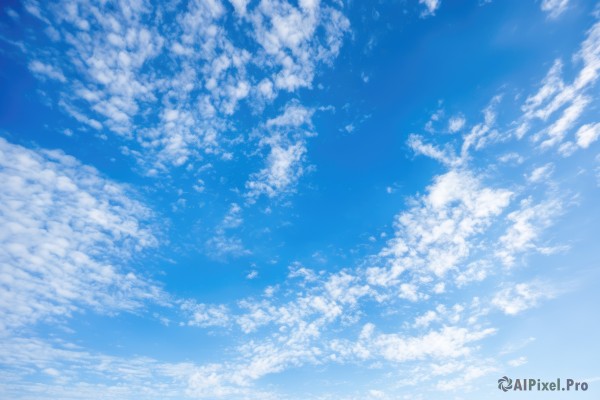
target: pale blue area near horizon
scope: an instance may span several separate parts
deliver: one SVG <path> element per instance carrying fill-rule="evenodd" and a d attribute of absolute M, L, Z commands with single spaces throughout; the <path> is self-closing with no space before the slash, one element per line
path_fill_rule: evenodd
<path fill-rule="evenodd" d="M 62 1 L 6 0 L 0 6 L 0 398 L 15 399 L 520 399 L 595 399 L 600 391 L 598 293 L 600 252 L 600 116 L 600 4 L 582 0 L 386 0 L 375 2 L 299 0 Z M 589 383 L 587 392 L 501 392 L 497 379 L 503 377 L 575 380 Z"/>

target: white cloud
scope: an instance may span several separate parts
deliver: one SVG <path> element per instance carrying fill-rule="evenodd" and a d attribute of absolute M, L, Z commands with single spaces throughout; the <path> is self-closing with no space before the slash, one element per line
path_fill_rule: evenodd
<path fill-rule="evenodd" d="M 253 270 L 247 274 L 246 278 L 250 280 L 255 279 L 258 277 L 258 271 L 254 270 Z"/>
<path fill-rule="evenodd" d="M 564 12 L 568 6 L 569 0 L 542 0 L 541 7 L 542 11 L 548 13 L 551 18 L 556 18 Z"/>
<path fill-rule="evenodd" d="M 579 96 L 572 100 L 571 104 L 566 108 L 564 110 L 561 116 L 553 123 L 548 127 L 547 132 L 548 138 L 542 142 L 542 148 L 549 147 L 561 142 L 565 135 L 575 124 L 575 123 L 583 113 L 590 101 L 589 97 Z"/>
<path fill-rule="evenodd" d="M 555 60 L 552 66 L 543 80 L 542 85 L 536 94 L 528 96 L 522 108 L 528 118 L 536 117 L 545 120 L 549 117 L 549 113 L 553 111 L 556 107 L 546 110 L 539 109 L 541 105 L 550 100 L 558 93 L 565 89 L 565 84 L 562 79 L 561 75 L 562 75 L 563 64 L 561 60 Z"/>
<path fill-rule="evenodd" d="M 495 333 L 495 329 L 490 328 L 472 331 L 465 328 L 453 327 L 444 327 L 438 331 L 432 330 L 421 336 L 412 337 L 396 334 L 375 333 L 375 326 L 371 324 L 365 324 L 362 329 L 359 339 L 356 343 L 340 340 L 334 340 L 331 347 L 342 355 L 356 357 L 360 359 L 368 359 L 376 356 L 395 363 L 420 360 L 427 358 L 438 359 L 449 359 L 467 356 L 472 352 L 468 344 L 482 339 Z"/>
<path fill-rule="evenodd" d="M 491 264 L 484 260 L 478 260 L 468 264 L 464 269 L 462 269 L 456 277 L 456 284 L 460 287 L 465 285 L 471 282 L 475 282 L 484 280 L 490 272 L 491 268 Z"/>
<path fill-rule="evenodd" d="M 213 327 L 218 326 L 223 327 L 229 325 L 229 311 L 227 307 L 223 305 L 213 305 L 199 304 L 191 300 L 182 301 L 180 308 L 190 317 L 186 324 L 189 326 L 208 327 Z"/>
<path fill-rule="evenodd" d="M 415 153 L 424 155 L 434 159 L 446 165 L 446 166 L 455 168 L 467 165 L 471 156 L 470 152 L 474 149 L 479 150 L 491 144 L 503 140 L 502 136 L 498 130 L 494 128 L 496 121 L 496 109 L 503 96 L 498 95 L 493 97 L 489 104 L 482 111 L 484 117 L 483 121 L 473 126 L 470 131 L 462 136 L 462 143 L 458 156 L 452 142 L 445 144 L 443 148 L 440 148 L 428 143 L 424 143 L 420 135 L 410 134 L 407 144 L 412 148 Z M 459 116 L 451 118 L 448 127 L 449 131 L 453 133 L 463 128 L 466 122 L 465 117 Z M 438 110 L 431 118 L 425 129 L 431 133 L 435 132 L 432 126 L 432 121 L 437 121 L 443 114 L 443 110 Z"/>
<path fill-rule="evenodd" d="M 0 391 L 10 398 L 38 398 L 42 397 L 68 399 L 94 398 L 100 393 L 111 398 L 125 399 L 146 398 L 185 398 L 189 389 L 189 382 L 196 372 L 203 369 L 190 362 L 165 363 L 149 357 L 132 356 L 120 357 L 88 351 L 73 343 L 62 340 L 51 341 L 34 338 L 3 338 L 0 345 L 0 364 L 9 367 L 5 370 L 12 379 L 4 379 L 0 385 Z M 46 377 L 39 379 L 32 379 L 32 374 L 45 373 Z"/>
<path fill-rule="evenodd" d="M 286 106 L 282 114 L 274 118 L 267 120 L 266 125 L 267 128 L 279 127 L 288 129 L 293 128 L 298 128 L 304 126 L 310 127 L 312 124 L 312 115 L 314 114 L 314 110 L 303 107 L 296 102 L 289 102 Z"/>
<path fill-rule="evenodd" d="M 387 396 L 384 391 L 378 390 L 373 389 L 369 391 L 369 396 L 370 396 L 375 399 L 382 399 L 387 398 Z"/>
<path fill-rule="evenodd" d="M 507 219 L 511 224 L 504 234 L 500 237 L 499 242 L 500 248 L 495 252 L 496 256 L 500 258 L 505 265 L 510 266 L 514 264 L 516 256 L 527 251 L 532 251 L 547 252 L 548 248 L 542 247 L 537 243 L 543 230 L 552 224 L 554 220 L 562 211 L 562 204 L 560 200 L 555 198 L 551 198 L 543 202 L 535 204 L 532 198 L 528 198 L 521 201 L 519 209 L 508 214 Z"/>
<path fill-rule="evenodd" d="M 345 32 L 349 29 L 349 22 L 340 11 L 316 1 L 301 1 L 298 8 L 285 1 L 273 0 L 265 0 L 260 2 L 256 10 L 247 18 L 252 22 L 254 38 L 264 51 L 264 56 L 279 67 L 273 79 L 276 88 L 292 91 L 302 87 L 310 86 L 314 77 L 316 65 L 321 62 L 330 63 L 337 55 L 340 49 Z M 323 35 L 317 33 L 322 29 Z"/>
<path fill-rule="evenodd" d="M 490 144 L 501 140 L 501 136 L 498 131 L 494 127 L 496 122 L 497 112 L 496 110 L 502 99 L 502 95 L 495 95 L 488 105 L 483 111 L 484 121 L 475 125 L 468 134 L 464 135 L 461 151 L 460 162 L 465 163 L 468 159 L 471 149 L 479 150 L 489 145 Z"/>
<path fill-rule="evenodd" d="M 358 342 L 339 340 L 331 342 L 324 339 L 325 333 L 346 324 L 355 325 L 360 319 L 363 299 L 372 298 L 379 302 L 393 300 L 385 295 L 385 286 L 380 292 L 366 282 L 371 277 L 362 269 L 323 275 L 298 265 L 291 267 L 290 277 L 304 277 L 300 283 L 302 290 L 281 292 L 293 298 L 288 302 L 266 296 L 261 300 L 246 299 L 237 304 L 242 311 L 234 313 L 228 306 L 198 304 L 191 301 L 181 308 L 189 314 L 187 324 L 211 328 L 237 326 L 247 335 L 257 334 L 260 340 L 249 340 L 236 349 L 237 356 L 220 364 L 189 365 L 182 377 L 188 383 L 185 393 L 202 398 L 244 396 L 249 398 L 255 393 L 254 382 L 267 375 L 280 372 L 293 366 L 321 364 L 327 360 L 343 361 L 356 359 L 398 363 L 427 360 L 452 360 L 469 356 L 473 351 L 472 344 L 496 332 L 493 328 L 470 329 L 455 325 L 462 320 L 463 306 L 439 307 L 435 309 L 436 319 L 430 315 L 415 319 L 419 328 L 425 328 L 432 323 L 442 322 L 444 326 L 421 335 L 403 333 L 376 334 L 372 324 L 365 324 Z M 505 190 L 487 188 L 469 172 L 453 170 L 436 178 L 425 195 L 415 198 L 408 210 L 397 217 L 396 242 L 390 241 L 382 252 L 383 260 L 390 260 L 388 275 L 397 278 L 396 263 L 403 263 L 414 268 L 415 277 L 425 278 L 440 271 L 428 270 L 431 262 L 464 250 L 468 254 L 472 237 L 483 231 L 507 205 L 513 193 Z M 221 230 L 237 229 L 241 224 L 241 206 L 230 204 L 221 224 Z M 398 289 L 411 300 L 423 298 L 417 279 L 413 282 L 398 281 Z M 401 239 L 418 251 L 412 255 L 397 247 Z M 444 387 L 455 385 L 459 382 L 447 381 Z M 467 382 L 473 374 L 467 373 L 464 378 Z M 424 274 L 419 273 L 424 265 L 426 269 Z M 151 364 L 151 368 L 157 368 L 159 364 Z M 464 256 L 454 263 L 460 263 Z"/>
<path fill-rule="evenodd" d="M 300 88 L 310 88 L 319 68 L 331 64 L 338 54 L 350 24 L 337 3 L 328 4 L 317 1 L 302 1 L 297 4 L 279 0 L 267 0 L 254 4 L 244 0 L 231 1 L 237 16 L 231 27 L 224 23 L 227 18 L 227 7 L 220 1 L 191 1 L 177 9 L 165 4 L 142 2 L 108 4 L 83 1 L 74 3 L 64 0 L 57 5 L 28 1 L 26 9 L 55 32 L 56 46 L 47 49 L 51 60 L 57 60 L 55 66 L 32 60 L 29 67 L 37 76 L 59 80 L 66 84 L 60 94 L 61 108 L 78 121 L 99 129 L 107 129 L 127 140 L 126 154 L 133 155 L 148 174 L 156 175 L 170 168 L 182 166 L 202 157 L 231 157 L 236 143 L 224 134 L 234 128 L 231 118 L 237 111 L 241 102 L 247 101 L 249 106 L 257 109 L 274 100 L 280 91 L 293 92 Z M 272 164 L 282 166 L 284 150 L 294 159 L 303 147 L 282 145 L 270 156 Z M 257 113 L 250 123 L 259 127 L 261 113 Z M 272 180 L 267 187 L 278 184 Z"/>
<path fill-rule="evenodd" d="M 465 389 L 469 388 L 470 383 L 475 380 L 498 370 L 498 368 L 494 365 L 480 364 L 478 365 L 468 365 L 460 372 L 459 376 L 453 379 L 439 381 L 436 386 L 440 391 L 457 391 L 461 388 L 461 391 L 466 391 Z"/>
<path fill-rule="evenodd" d="M 492 300 L 492 304 L 506 314 L 511 315 L 515 315 L 530 308 L 537 306 L 540 301 L 554 297 L 554 291 L 550 287 L 535 282 L 530 283 L 521 283 L 508 286 L 496 293 Z"/>
<path fill-rule="evenodd" d="M 206 241 L 205 245 L 208 255 L 214 259 L 223 261 L 230 257 L 238 257 L 252 253 L 245 247 L 241 239 L 232 232 L 241 226 L 243 222 L 242 213 L 242 208 L 236 203 L 232 203 L 222 220 L 214 229 L 212 237 Z"/>
<path fill-rule="evenodd" d="M 431 322 L 438 320 L 439 317 L 435 311 L 430 310 L 415 319 L 414 326 L 418 328 L 422 327 L 426 327 L 425 328 L 429 326 Z"/>
<path fill-rule="evenodd" d="M 436 10 L 441 6 L 441 0 L 419 0 L 419 4 L 425 5 L 426 9 L 423 13 L 422 15 L 426 16 L 431 15 L 435 15 Z"/>
<path fill-rule="evenodd" d="M 503 154 L 502 156 L 498 157 L 498 161 L 502 162 L 503 163 L 509 163 L 522 164 L 524 161 L 524 157 L 519 154 L 515 152 L 511 152 L 509 153 Z"/>
<path fill-rule="evenodd" d="M 58 7 L 64 11 L 55 16 L 61 23 L 55 27 L 63 30 L 66 44 L 73 50 L 67 53 L 70 63 L 62 66 L 73 75 L 72 91 L 67 98 L 69 103 L 73 103 L 77 98 L 83 100 L 89 104 L 89 118 L 103 119 L 103 123 L 113 131 L 121 135 L 130 135 L 137 114 L 142 103 L 155 100 L 153 92 L 155 86 L 149 78 L 141 73 L 142 67 L 160 53 L 165 39 L 153 28 L 146 27 L 142 22 L 149 11 L 142 3 L 133 3 L 107 9 L 100 5 L 83 2 L 77 5 L 73 3 L 63 3 Z M 92 30 L 88 21 L 94 21 Z"/>
<path fill-rule="evenodd" d="M 282 193 L 288 192 L 302 175 L 304 172 L 302 165 L 306 151 L 305 143 L 297 142 L 296 143 L 282 146 L 277 144 L 273 145 L 267 158 L 267 166 L 259 172 L 253 175 L 246 185 L 252 198 L 264 193 L 269 197 L 274 197 Z"/>
<path fill-rule="evenodd" d="M 402 283 L 399 287 L 399 292 L 398 296 L 401 298 L 406 299 L 412 302 L 414 302 L 418 301 L 420 297 L 422 297 L 418 291 L 418 287 L 416 285 L 407 283 Z"/>
<path fill-rule="evenodd" d="M 241 239 L 235 236 L 227 236 L 222 232 L 207 240 L 205 244 L 208 255 L 214 259 L 223 261 L 230 257 L 240 257 L 246 255 L 251 254 L 250 250 L 246 249 Z"/>
<path fill-rule="evenodd" d="M 523 356 L 510 360 L 506 363 L 510 366 L 514 368 L 517 367 L 518 367 L 527 363 L 527 358 Z"/>
<path fill-rule="evenodd" d="M 466 123 L 466 119 L 464 117 L 460 116 L 455 116 L 450 119 L 448 125 L 448 130 L 452 133 L 458 132 L 459 131 L 464 127 Z"/>
<path fill-rule="evenodd" d="M 276 306 L 270 299 L 261 301 L 245 300 L 239 302 L 240 308 L 247 311 L 238 315 L 236 322 L 245 333 L 255 332 L 260 328 L 272 323 L 282 327 L 293 329 L 293 327 L 302 326 L 310 322 L 316 328 L 320 328 L 344 315 L 344 310 L 354 308 L 361 299 L 371 294 L 371 289 L 358 277 L 345 272 L 333 274 L 322 280 L 315 280 L 313 272 L 304 268 L 300 267 L 291 270 L 290 277 L 304 277 L 303 284 L 309 283 L 314 284 L 309 294 L 299 293 L 297 297 L 287 303 Z"/>
<path fill-rule="evenodd" d="M 40 20 L 45 22 L 49 22 L 48 21 L 42 14 L 42 10 L 41 12 L 40 6 L 37 0 L 29 0 L 24 3 L 24 7 L 26 11 Z"/>
<path fill-rule="evenodd" d="M 35 74 L 44 78 L 45 77 L 60 81 L 60 82 L 65 83 L 66 79 L 64 75 L 60 69 L 56 68 L 51 65 L 45 64 L 37 60 L 35 60 L 29 63 L 29 69 Z"/>
<path fill-rule="evenodd" d="M 264 78 L 258 85 L 257 88 L 258 92 L 261 96 L 267 100 L 272 100 L 276 97 L 276 93 L 274 89 L 273 83 L 268 79 Z"/>
<path fill-rule="evenodd" d="M 545 165 L 535 168 L 527 178 L 529 182 L 536 183 L 545 181 L 549 179 L 554 169 L 554 164 L 550 163 L 545 164 Z"/>
<path fill-rule="evenodd" d="M 246 185 L 248 191 L 247 196 L 252 200 L 262 195 L 272 198 L 294 191 L 296 184 L 305 171 L 304 165 L 306 152 L 306 138 L 314 135 L 311 130 L 312 126 L 312 117 L 314 110 L 303 107 L 296 102 L 291 102 L 286 105 L 282 114 L 267 121 L 264 128 L 269 131 L 269 136 L 264 136 L 260 141 L 260 147 L 268 147 L 269 151 L 266 158 L 266 166 L 261 170 L 251 175 Z"/>
<path fill-rule="evenodd" d="M 295 264 L 289 267 L 290 271 L 288 275 L 289 278 L 301 278 L 307 281 L 311 282 L 317 280 L 317 274 L 313 270 L 303 267 L 299 264 Z"/>
<path fill-rule="evenodd" d="M 587 148 L 600 137 L 600 123 L 593 124 L 586 124 L 580 127 L 576 134 L 577 140 L 577 144 L 582 148 Z"/>
<path fill-rule="evenodd" d="M 496 99 L 484 111 L 484 121 L 466 133 L 460 156 L 450 147 L 439 147 L 425 143 L 420 136 L 412 135 L 408 143 L 416 152 L 438 159 L 451 170 L 436 177 L 423 194 L 414 196 L 394 220 L 394 233 L 381 252 L 354 269 L 334 273 L 316 272 L 299 264 L 291 266 L 288 280 L 280 286 L 269 286 L 258 299 L 245 299 L 231 305 L 179 303 L 189 325 L 210 328 L 224 327 L 242 330 L 244 338 L 228 361 L 202 365 L 168 365 L 145 359 L 145 367 L 134 368 L 138 358 L 129 363 L 107 365 L 132 369 L 144 379 L 156 381 L 173 390 L 159 397 L 252 397 L 253 383 L 266 375 L 307 364 L 320 365 L 330 360 L 337 362 L 353 359 L 395 363 L 441 359 L 437 373 L 462 372 L 458 378 L 441 381 L 437 388 L 451 391 L 491 371 L 491 367 L 452 364 L 455 359 L 469 356 L 477 346 L 473 344 L 496 332 L 474 324 L 475 316 L 469 318 L 469 328 L 456 325 L 466 319 L 462 307 L 439 307 L 416 316 L 398 332 L 376 334 L 374 325 L 363 322 L 372 317 L 364 302 L 401 306 L 409 312 L 417 308 L 410 301 L 427 301 L 442 293 L 453 294 L 452 281 L 459 287 L 492 274 L 492 263 L 479 255 L 489 251 L 494 238 L 486 236 L 513 199 L 513 191 L 485 184 L 489 171 L 468 170 L 469 152 L 501 139 L 494 127 Z M 85 24 L 82 10 L 70 8 L 67 21 L 93 38 L 105 33 L 97 46 L 79 43 L 72 46 L 93 46 L 82 51 L 106 50 L 105 64 L 87 59 L 76 67 L 81 74 L 73 99 L 87 102 L 92 113 L 79 103 L 70 113 L 108 127 L 119 134 L 132 137 L 154 154 L 162 166 L 183 165 L 195 157 L 230 156 L 225 133 L 236 129 L 228 120 L 243 101 L 263 103 L 274 100 L 279 92 L 311 87 L 319 65 L 330 62 L 336 56 L 349 23 L 340 12 L 317 1 L 288 2 L 269 0 L 258 2 L 231 0 L 236 13 L 232 22 L 242 37 L 250 24 L 260 49 L 255 55 L 238 47 L 222 25 L 227 9 L 220 1 L 191 2 L 185 13 L 171 16 L 177 21 L 177 29 L 164 30 L 148 21 L 148 6 L 119 6 L 117 18 L 100 18 L 104 32 L 94 32 L 95 24 Z M 307 141 L 313 135 L 312 116 L 315 111 L 290 101 L 279 116 L 265 120 L 248 135 L 256 141 L 265 165 L 247 180 L 245 196 L 253 200 L 260 196 L 274 198 L 294 191 L 301 176 L 306 172 Z M 506 263 L 514 262 L 514 254 L 538 247 L 539 226 L 545 226 L 544 207 L 530 211 L 530 202 L 508 216 L 511 226 L 501 238 L 498 254 Z M 547 77 L 548 85 L 525 102 L 537 119 L 571 104 L 546 133 L 562 140 L 561 132 L 576 122 L 582 112 L 575 109 L 577 96 L 553 110 L 540 108 L 566 88 L 556 70 Z M 216 258 L 250 253 L 234 231 L 243 226 L 242 206 L 231 202 L 205 247 Z M 538 300 L 527 287 L 494 297 L 495 305 L 504 310 L 518 310 Z M 117 35 L 128 22 L 134 26 L 132 35 L 133 57 L 140 46 L 136 44 L 144 29 L 153 37 L 148 45 L 152 54 L 139 55 L 141 63 L 133 68 L 127 35 Z M 345 328 L 355 329 L 359 320 L 364 329 L 356 342 L 342 340 L 331 342 L 329 334 L 342 335 Z M 161 55 L 173 57 L 180 69 L 162 74 L 152 64 Z M 447 129 L 458 132 L 466 126 L 464 116 L 450 119 Z M 137 80 L 119 88 L 105 79 L 125 79 L 132 70 Z M 550 169 L 545 165 L 529 174 L 531 181 L 541 181 Z M 440 7 L 440 1 L 421 1 L 432 15 Z M 50 363 L 42 369 L 50 376 L 61 369 L 61 363 Z M 151 371 L 182 368 L 168 379 Z M 581 75 L 581 86 L 593 79 L 594 69 Z M 583 130 L 581 142 L 591 144 L 590 134 Z M 140 129 L 147 117 L 159 122 Z M 183 396 L 171 378 L 179 385 L 188 384 Z M 425 334 L 411 334 L 408 329 L 425 329 Z M 144 218 L 134 213 L 135 219 L 142 226 Z M 257 271 L 251 271 L 246 278 L 256 278 Z M 253 75 L 255 69 L 262 69 L 265 74 Z M 128 90 L 122 94 L 110 92 L 117 89 Z M 520 302 L 506 303 L 513 298 L 522 298 Z M 67 40 L 83 39 L 82 33 Z M 522 161 L 521 155 L 506 159 Z M 85 18 L 98 18 L 92 11 Z M 123 380 L 128 387 L 141 388 Z M 376 398 L 383 392 L 371 392 Z M 204 181 L 197 188 L 204 190 Z"/>
<path fill-rule="evenodd" d="M 429 157 L 438 161 L 448 166 L 455 166 L 459 165 L 460 161 L 456 156 L 452 150 L 448 148 L 440 149 L 433 145 L 428 143 L 424 143 L 421 136 L 413 134 L 411 134 L 407 142 L 409 146 L 415 153 Z"/>
<path fill-rule="evenodd" d="M 230 0 L 230 2 L 233 6 L 236 12 L 237 13 L 241 16 L 245 16 L 246 14 L 246 9 L 248 4 L 250 0 Z"/>
<path fill-rule="evenodd" d="M 428 194 L 417 199 L 411 208 L 397 216 L 395 222 L 395 238 L 390 240 L 380 254 L 389 264 L 388 268 L 374 267 L 367 270 L 367 275 L 370 283 L 384 286 L 397 283 L 398 276 L 407 269 L 422 275 L 432 274 L 442 278 L 448 271 L 456 270 L 468 256 L 473 245 L 469 241 L 487 228 L 494 217 L 498 216 L 509 203 L 513 193 L 507 190 L 482 187 L 481 182 L 468 172 L 452 170 L 438 177 L 428 189 Z"/>
<path fill-rule="evenodd" d="M 221 229 L 231 229 L 239 227 L 243 222 L 243 218 L 241 217 L 241 213 L 242 209 L 238 204 L 232 203 L 228 211 L 220 225 Z"/>
<path fill-rule="evenodd" d="M 157 245 L 157 240 L 148 224 L 152 212 L 133 198 L 127 189 L 101 176 L 97 171 L 58 151 L 33 151 L 0 139 L 0 174 L 3 185 L 0 191 L 0 259 L 2 296 L 0 300 L 1 330 L 11 329 L 55 317 L 66 316 L 76 311 L 89 308 L 102 312 L 137 309 L 148 301 L 164 301 L 162 290 L 147 280 L 126 269 L 126 263 L 135 253 Z"/>
<path fill-rule="evenodd" d="M 434 125 L 443 117 L 445 112 L 443 108 L 438 108 L 435 112 L 431 114 L 430 118 L 424 127 L 425 131 L 429 132 L 430 133 L 435 133 L 436 129 L 435 131 Z M 437 104 L 441 107 L 442 103 L 441 101 Z"/>

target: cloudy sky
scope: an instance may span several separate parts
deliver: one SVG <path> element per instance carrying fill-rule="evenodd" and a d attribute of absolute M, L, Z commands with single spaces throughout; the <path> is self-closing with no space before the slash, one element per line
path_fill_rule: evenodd
<path fill-rule="evenodd" d="M 496 388 L 499 376 L 588 381 L 589 391 L 543 397 L 597 399 L 600 388 L 599 338 L 600 230 L 600 5 L 591 0 L 185 0 L 162 1 L 4 0 L 0 6 L 0 397 L 8 399 L 448 399 L 541 398 L 541 393 L 504 393 Z"/>

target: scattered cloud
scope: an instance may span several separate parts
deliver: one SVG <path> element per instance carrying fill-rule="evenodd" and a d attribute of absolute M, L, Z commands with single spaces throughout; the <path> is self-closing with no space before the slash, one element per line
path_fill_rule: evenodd
<path fill-rule="evenodd" d="M 393 219 L 389 237 L 375 252 L 337 267 L 334 255 L 317 252 L 291 264 L 286 279 L 266 284 L 251 295 L 220 304 L 205 299 L 170 301 L 159 285 L 133 268 L 137 256 L 160 244 L 153 213 L 131 190 L 59 151 L 29 150 L 0 139 L 0 177 L 4 185 L 0 195 L 1 287 L 0 364 L 6 367 L 0 393 L 35 397 L 40 391 L 57 398 L 89 398 L 100 392 L 114 398 L 211 398 L 280 399 L 282 394 L 261 391 L 260 379 L 293 368 L 333 364 L 414 369 L 402 385 L 430 379 L 433 390 L 452 391 L 470 387 L 476 380 L 499 370 L 498 361 L 479 358 L 479 346 L 499 331 L 492 308 L 513 317 L 557 294 L 550 286 L 536 281 L 514 284 L 504 280 L 519 256 L 532 252 L 550 253 L 542 234 L 564 210 L 563 199 L 550 190 L 540 202 L 537 191 L 562 167 L 559 159 L 551 161 L 526 147 L 556 148 L 562 154 L 588 148 L 600 137 L 600 124 L 592 122 L 577 126 L 594 100 L 591 90 L 598 77 L 598 23 L 589 31 L 573 63 L 580 67 L 573 82 L 563 80 L 563 62 L 557 59 L 535 93 L 525 99 L 521 117 L 505 130 L 497 120 L 502 96 L 495 96 L 483 110 L 482 121 L 466 128 L 467 118 L 459 113 L 447 120 L 441 107 L 432 115 L 424 130 L 434 133 L 434 122 L 454 135 L 409 136 L 407 144 L 416 153 L 440 161 L 442 171 L 407 201 Z M 110 4 L 81 1 L 48 5 L 29 0 L 24 8 L 52 30 L 64 57 L 33 58 L 27 65 L 38 79 L 64 84 L 57 103 L 66 114 L 99 132 L 115 135 L 151 176 L 173 170 L 211 172 L 214 166 L 244 158 L 253 169 L 237 181 L 236 199 L 214 199 L 222 208 L 200 243 L 209 257 L 221 260 L 252 254 L 242 233 L 251 216 L 247 209 L 261 198 L 278 200 L 298 190 L 300 179 L 310 171 L 308 147 L 316 133 L 313 120 L 316 110 L 297 101 L 299 89 L 311 90 L 321 67 L 333 63 L 350 28 L 341 2 L 261 0 L 189 1 L 181 8 L 142 2 Z M 20 329 L 92 309 L 102 313 L 133 312 L 150 303 L 169 304 L 184 320 L 178 325 L 218 331 L 229 350 L 212 361 L 167 363 L 148 357 L 118 357 L 87 351 L 71 343 L 10 335 Z M 531 133 L 532 141 L 489 162 L 482 149 Z M 477 293 L 490 277 L 499 278 L 497 293 L 464 300 L 467 284 Z M 569 1 L 543 1 L 541 8 L 554 18 L 563 12 Z M 442 3 L 436 0 L 419 0 L 424 16 L 434 15 Z M 204 195 L 210 178 L 192 176 L 190 188 Z M 259 270 L 240 269 L 238 278 L 257 279 Z M 364 392 L 369 398 L 393 398 L 383 389 Z M 512 368 L 525 364 L 526 356 L 507 361 Z M 273 277 L 265 272 L 264 279 L 244 283 L 253 288 Z M 377 245 L 377 237 L 366 235 L 370 249 Z M 282 105 L 275 115 L 265 108 L 271 104 Z M 500 168 L 510 169 L 512 180 L 508 183 Z M 377 186 L 393 194 L 397 185 Z M 352 122 L 344 128 L 351 133 L 357 126 Z M 267 207 L 269 219 L 278 212 Z M 32 384 L 34 374 L 45 377 Z"/>
<path fill-rule="evenodd" d="M 64 317 L 87 308 L 102 312 L 134 311 L 148 302 L 165 302 L 166 297 L 161 288 L 142 276 L 127 268 L 123 261 L 133 259 L 135 254 L 159 245 L 151 223 L 153 213 L 135 198 L 127 188 L 103 177 L 94 169 L 59 151 L 30 150 L 0 138 L 0 174 L 3 186 L 0 196 L 0 224 L 3 228 L 0 237 L 3 296 L 0 300 L 1 332 L 53 318 Z"/>
<path fill-rule="evenodd" d="M 231 118 L 245 101 L 249 108 L 260 108 L 276 99 L 280 92 L 293 93 L 302 88 L 311 88 L 318 68 L 332 64 L 339 52 L 349 28 L 348 19 L 344 16 L 341 4 L 309 1 L 296 4 L 287 1 L 267 0 L 255 4 L 239 0 L 232 2 L 236 17 L 232 21 L 225 3 L 218 0 L 207 2 L 190 1 L 182 7 L 144 2 L 107 4 L 84 1 L 48 4 L 27 1 L 25 9 L 52 30 L 56 42 L 49 45 L 47 52 L 55 62 L 52 66 L 35 59 L 28 66 L 37 77 L 57 80 L 65 84 L 59 94 L 61 108 L 74 118 L 99 130 L 107 130 L 128 141 L 126 154 L 134 156 L 149 175 L 155 175 L 205 157 L 219 157 L 237 150 L 225 133 L 232 129 Z M 269 161 L 275 166 L 298 163 L 305 150 L 301 143 L 275 147 Z M 255 117 L 255 127 L 265 122 Z M 269 181 L 266 187 L 271 188 L 277 182 Z"/>

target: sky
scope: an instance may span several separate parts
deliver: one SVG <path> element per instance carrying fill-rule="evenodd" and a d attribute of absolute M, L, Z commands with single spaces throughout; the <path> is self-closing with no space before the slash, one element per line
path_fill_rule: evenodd
<path fill-rule="evenodd" d="M 0 9 L 0 397 L 8 399 L 339 399 L 597 399 L 600 392 L 599 338 L 600 136 L 600 3 L 590 0 L 173 0 L 167 1 L 3 0 Z M 497 381 L 502 377 L 588 382 L 587 392 L 502 392 Z"/>

